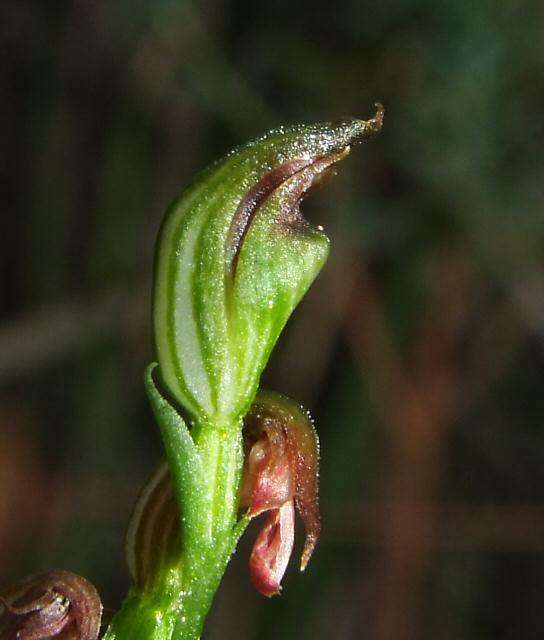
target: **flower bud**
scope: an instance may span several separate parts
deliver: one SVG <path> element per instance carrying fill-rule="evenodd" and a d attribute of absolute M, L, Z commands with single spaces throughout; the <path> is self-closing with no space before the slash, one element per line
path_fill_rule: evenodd
<path fill-rule="evenodd" d="M 320 230 L 309 225 L 300 214 L 299 204 L 314 182 L 335 163 L 347 155 L 350 145 L 381 130 L 383 111 L 380 105 L 376 117 L 368 121 L 354 120 L 276 130 L 234 151 L 205 171 L 170 207 L 160 232 L 157 247 L 154 292 L 154 328 L 156 348 L 163 383 L 173 397 L 201 422 L 218 425 L 233 423 L 246 413 L 256 392 L 261 372 L 286 321 L 324 264 L 328 253 L 328 239 Z"/>
<path fill-rule="evenodd" d="M 154 473 L 141 492 L 132 514 L 125 538 L 125 554 L 130 574 L 137 588 L 143 591 L 151 591 L 157 587 L 156 581 L 161 578 L 161 570 L 176 567 L 180 564 L 180 551 L 181 547 L 179 513 L 167 464 L 163 462 Z"/>
<path fill-rule="evenodd" d="M 61 638 L 71 638 L 75 640 L 97 640 L 100 631 L 102 608 L 100 597 L 92 584 L 80 576 L 64 570 L 55 570 L 47 573 L 31 577 L 13 586 L 4 592 L 0 598 L 0 640 L 35 640 Z"/>

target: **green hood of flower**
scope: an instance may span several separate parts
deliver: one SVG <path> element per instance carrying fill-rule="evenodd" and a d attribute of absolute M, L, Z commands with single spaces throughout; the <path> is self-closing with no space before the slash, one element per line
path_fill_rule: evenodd
<path fill-rule="evenodd" d="M 350 145 L 379 131 L 383 115 L 380 107 L 376 117 L 369 121 L 355 120 L 278 129 L 232 152 L 202 173 L 170 207 L 159 235 L 155 271 L 154 300 L 154 333 L 161 378 L 167 392 L 200 423 L 232 424 L 245 414 L 255 395 L 263 368 L 288 318 L 323 266 L 329 252 L 329 241 L 320 229 L 312 227 L 300 214 L 299 203 L 317 178 L 348 153 Z"/>

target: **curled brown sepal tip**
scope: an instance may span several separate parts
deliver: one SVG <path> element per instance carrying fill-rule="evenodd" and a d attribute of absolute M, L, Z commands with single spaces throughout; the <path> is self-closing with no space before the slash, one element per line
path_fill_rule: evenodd
<path fill-rule="evenodd" d="M 384 105 L 380 102 L 376 102 L 375 105 L 376 109 L 376 113 L 374 117 L 366 122 L 370 132 L 376 134 L 380 133 L 383 126 L 383 122 L 385 113 Z"/>
<path fill-rule="evenodd" d="M 374 137 L 380 133 L 383 127 L 385 111 L 383 104 L 380 101 L 375 103 L 376 112 L 374 116 L 368 120 L 354 119 L 352 122 L 352 126 L 354 130 L 352 136 L 352 141 L 355 143 L 363 141 Z"/>

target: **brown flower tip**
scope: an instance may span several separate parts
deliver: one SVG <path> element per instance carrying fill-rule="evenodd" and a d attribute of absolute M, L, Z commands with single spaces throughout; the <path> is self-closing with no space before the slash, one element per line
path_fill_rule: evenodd
<path fill-rule="evenodd" d="M 99 595 L 93 585 L 82 577 L 67 571 L 55 570 L 44 574 L 32 577 L 6 590 L 0 598 L 0 606 L 4 607 L 0 614 L 0 640 L 44 640 L 48 639 L 63 640 L 96 640 L 99 634 L 102 614 L 102 607 Z"/>

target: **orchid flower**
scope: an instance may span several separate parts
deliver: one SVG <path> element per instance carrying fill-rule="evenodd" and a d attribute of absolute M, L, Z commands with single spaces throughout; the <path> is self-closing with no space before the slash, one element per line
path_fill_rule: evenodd
<path fill-rule="evenodd" d="M 318 469 L 319 447 L 317 435 L 311 418 L 300 406 L 283 396 L 261 391 L 245 420 L 247 454 L 244 469 L 241 497 L 241 505 L 248 507 L 247 516 L 251 518 L 267 512 L 267 519 L 255 543 L 250 559 L 250 574 L 255 587 L 264 595 L 271 596 L 280 592 L 282 579 L 292 552 L 294 540 L 295 505 L 303 521 L 306 531 L 306 538 L 301 561 L 301 570 L 305 569 L 316 545 L 321 527 L 318 500 Z"/>
<path fill-rule="evenodd" d="M 280 128 L 230 153 L 201 174 L 168 209 L 157 242 L 153 298 L 153 326 L 157 361 L 148 367 L 145 378 L 146 390 L 164 443 L 167 465 L 160 467 L 141 494 L 127 533 L 126 555 L 134 586 L 123 606 L 110 625 L 104 640 L 197 640 L 222 575 L 249 520 L 261 514 L 266 519 L 250 556 L 250 575 L 259 592 L 269 596 L 278 593 L 293 548 L 295 511 L 299 512 L 307 533 L 300 566 L 304 570 L 318 540 L 320 525 L 317 495 L 318 444 L 312 422 L 302 408 L 280 396 L 258 391 L 262 372 L 287 320 L 324 265 L 329 251 L 329 241 L 322 228 L 311 226 L 299 211 L 302 199 L 350 150 L 351 146 L 377 134 L 382 127 L 383 108 L 378 104 L 376 115 L 367 121 L 350 119 L 315 125 Z"/>

